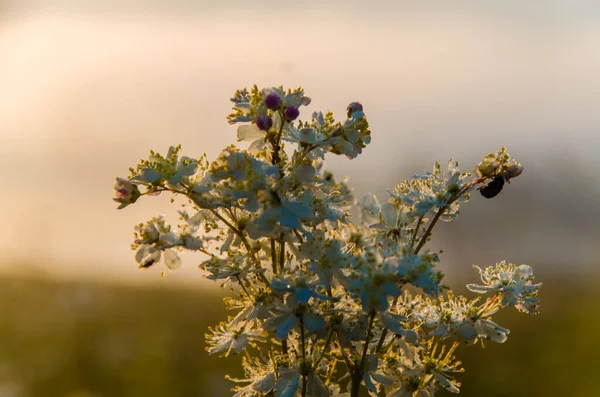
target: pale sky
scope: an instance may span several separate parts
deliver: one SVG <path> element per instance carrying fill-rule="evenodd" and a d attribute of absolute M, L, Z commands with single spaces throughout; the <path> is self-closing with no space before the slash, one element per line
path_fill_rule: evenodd
<path fill-rule="evenodd" d="M 1 198 L 0 267 L 10 269 L 22 261 L 49 275 L 146 279 L 156 274 L 140 276 L 129 250 L 133 225 L 160 213 L 172 214 L 166 200 L 148 201 L 119 212 L 111 199 L 114 176 L 122 175 L 152 148 L 162 151 L 180 142 L 189 156 L 207 152 L 210 159 L 235 139 L 235 129 L 225 122 L 233 90 L 253 84 L 303 86 L 313 101 L 309 111 L 331 109 L 341 116 L 348 102 L 362 101 L 374 132 L 373 142 L 357 160 L 335 159 L 328 164 L 336 173 L 348 175 L 360 195 L 370 190 L 383 195 L 385 188 L 454 155 L 468 168 L 486 153 L 505 146 L 528 170 L 515 184 L 514 191 L 533 185 L 548 189 L 567 182 L 585 188 L 574 193 L 588 205 L 597 204 L 600 103 L 600 6 L 594 1 L 526 2 L 464 2 L 460 9 L 432 5 L 407 8 L 402 2 L 365 3 L 361 2 L 299 2 L 281 9 L 275 1 L 217 3 L 184 1 L 123 2 L 116 1 L 24 1 L 3 3 L 6 15 L 0 18 L 0 175 L 6 188 Z M 592 248 L 584 237 L 565 242 L 561 214 L 539 214 L 519 229 L 538 246 L 549 245 L 550 255 L 560 260 L 592 258 Z M 190 260 L 178 280 L 194 277 L 198 260 Z M 507 200 L 493 206 L 500 212 L 520 203 Z M 544 168 L 549 164 L 568 164 L 569 170 Z M 540 238 L 539 218 L 547 222 Z M 577 216 L 583 216 L 585 208 L 573 208 Z M 556 247 L 567 243 L 573 252 Z M 588 218 L 586 228 L 597 230 Z"/>

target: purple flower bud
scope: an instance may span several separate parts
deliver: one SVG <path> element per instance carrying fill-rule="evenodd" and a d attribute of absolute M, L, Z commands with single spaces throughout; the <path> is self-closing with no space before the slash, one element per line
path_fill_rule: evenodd
<path fill-rule="evenodd" d="M 285 117 L 287 121 L 292 121 L 294 120 L 298 117 L 300 113 L 298 108 L 294 106 L 288 106 L 285 111 Z"/>
<path fill-rule="evenodd" d="M 256 121 L 256 125 L 258 129 L 265 131 L 268 131 L 272 126 L 273 125 L 273 121 L 271 117 L 263 115 L 264 116 L 259 116 Z"/>
<path fill-rule="evenodd" d="M 363 111 L 363 107 L 361 103 L 357 102 L 353 102 L 349 104 L 347 108 L 347 114 L 348 118 L 351 118 L 353 113 L 357 111 Z"/>
<path fill-rule="evenodd" d="M 264 103 L 267 107 L 268 108 L 272 110 L 277 110 L 281 107 L 282 103 L 282 99 L 281 98 L 278 94 L 273 92 L 273 93 L 268 94 L 264 99 Z"/>

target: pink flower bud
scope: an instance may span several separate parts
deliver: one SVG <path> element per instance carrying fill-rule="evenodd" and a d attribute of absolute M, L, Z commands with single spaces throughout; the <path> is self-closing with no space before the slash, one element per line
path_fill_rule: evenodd
<path fill-rule="evenodd" d="M 113 200 L 120 203 L 118 209 L 121 209 L 131 204 L 135 203 L 141 194 L 137 186 L 129 181 L 125 179 L 117 177 L 116 182 L 114 186 L 115 192 L 115 197 Z"/>

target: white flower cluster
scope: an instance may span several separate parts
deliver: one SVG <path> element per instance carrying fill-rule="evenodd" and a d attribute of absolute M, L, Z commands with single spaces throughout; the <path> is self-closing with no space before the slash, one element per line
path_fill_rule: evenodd
<path fill-rule="evenodd" d="M 181 224 L 175 230 L 160 216 L 137 226 L 133 247 L 138 265 L 144 269 L 162 261 L 170 271 L 180 266 L 179 250 L 197 251 L 208 257 L 199 265 L 208 278 L 233 287 L 235 295 L 224 300 L 234 315 L 210 330 L 207 339 L 209 353 L 225 355 L 243 353 L 246 378 L 235 380 L 234 394 L 239 397 L 262 396 L 290 397 L 295 396 L 357 396 L 363 386 L 373 396 L 403 397 L 432 396 L 440 389 L 458 393 L 460 384 L 453 376 L 462 370 L 454 355 L 457 346 L 487 340 L 503 343 L 510 332 L 493 321 L 492 316 L 503 307 L 514 306 L 521 312 L 536 313 L 538 285 L 529 266 L 500 263 L 480 271 L 482 285 L 469 284 L 471 292 L 492 294 L 485 300 L 456 296 L 442 284 L 443 274 L 435 268 L 440 256 L 426 248 L 438 220 L 451 221 L 476 188 L 484 198 L 495 197 L 510 180 L 522 173 L 522 166 L 510 158 L 505 149 L 486 156 L 476 168 L 476 176 L 458 171 L 458 163 L 451 160 L 444 171 L 438 162 L 432 171 L 403 182 L 389 191 L 389 199 L 382 204 L 371 194 L 359 202 L 360 222 L 351 222 L 351 206 L 357 203 L 345 181 L 338 181 L 324 169 L 323 159 L 328 152 L 354 158 L 370 143 L 371 132 L 361 103 L 350 103 L 345 121 L 336 123 L 332 113 L 313 112 L 310 122 L 298 121 L 302 108 L 311 102 L 301 89 L 270 88 L 261 90 L 256 87 L 235 92 L 229 122 L 238 125 L 237 139 L 251 142 L 247 151 L 230 145 L 210 164 L 204 155 L 198 159 L 181 156 L 181 147 L 171 147 L 165 157 L 153 152 L 132 169 L 129 179 L 117 178 L 115 199 L 121 209 L 136 202 L 140 197 L 165 192 L 188 199 L 180 215 Z"/>

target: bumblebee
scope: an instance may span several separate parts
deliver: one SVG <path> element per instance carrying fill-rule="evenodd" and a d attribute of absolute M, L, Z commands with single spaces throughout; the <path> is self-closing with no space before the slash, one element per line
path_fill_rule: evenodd
<path fill-rule="evenodd" d="M 496 175 L 493 180 L 483 187 L 479 189 L 481 195 L 486 198 L 490 199 L 498 195 L 503 188 L 505 181 L 502 176 Z"/>

